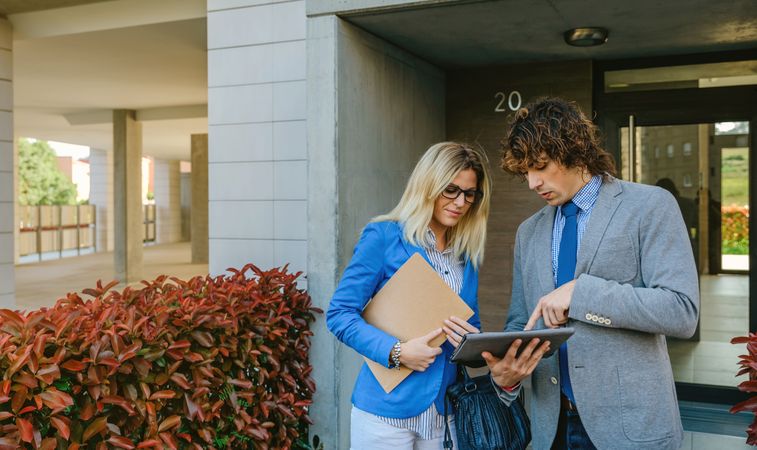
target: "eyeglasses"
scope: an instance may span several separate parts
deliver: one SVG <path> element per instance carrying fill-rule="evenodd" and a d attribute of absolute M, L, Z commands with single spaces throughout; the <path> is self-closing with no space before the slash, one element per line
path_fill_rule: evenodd
<path fill-rule="evenodd" d="M 459 197 L 461 193 L 464 195 L 464 202 L 470 204 L 474 204 L 482 198 L 483 194 L 482 192 L 476 189 L 463 190 L 458 186 L 454 184 L 449 184 L 442 192 L 442 196 L 446 198 L 451 200 L 455 200 Z"/>

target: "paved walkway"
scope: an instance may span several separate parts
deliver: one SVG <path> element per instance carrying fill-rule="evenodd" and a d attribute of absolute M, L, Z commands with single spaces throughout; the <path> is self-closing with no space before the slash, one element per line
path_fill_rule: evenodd
<path fill-rule="evenodd" d="M 15 266 L 16 282 L 16 304 L 18 310 L 31 310 L 54 305 L 57 300 L 70 292 L 79 292 L 85 288 L 95 286 L 97 280 L 102 279 L 104 284 L 115 278 L 112 252 L 99 253 L 36 263 L 23 264 Z M 191 249 L 189 241 L 175 244 L 152 245 L 144 248 L 143 279 L 153 279 L 162 274 L 188 279 L 194 276 L 207 274 L 208 269 L 207 264 L 191 264 Z"/>

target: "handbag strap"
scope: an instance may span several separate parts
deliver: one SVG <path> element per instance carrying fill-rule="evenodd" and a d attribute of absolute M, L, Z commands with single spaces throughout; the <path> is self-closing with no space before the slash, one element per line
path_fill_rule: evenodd
<path fill-rule="evenodd" d="M 465 366 L 459 365 L 458 366 L 458 373 L 462 373 L 463 379 L 466 383 L 470 382 L 472 379 L 468 373 L 468 372 Z"/>
<path fill-rule="evenodd" d="M 451 433 L 448 420 L 448 416 L 447 405 L 450 400 L 448 393 L 445 393 L 444 400 L 444 409 L 443 407 L 445 426 L 443 446 L 444 450 L 449 450 L 453 449 L 453 442 L 451 437 Z"/>
<path fill-rule="evenodd" d="M 449 396 L 449 392 L 445 392 L 444 401 L 444 406 L 443 410 L 444 414 L 445 428 L 443 446 L 444 450 L 451 450 L 454 446 L 451 435 L 448 418 L 448 403 L 451 402 Z M 458 379 L 461 373 L 465 383 L 472 381 L 464 365 L 459 364 L 457 365 Z"/>

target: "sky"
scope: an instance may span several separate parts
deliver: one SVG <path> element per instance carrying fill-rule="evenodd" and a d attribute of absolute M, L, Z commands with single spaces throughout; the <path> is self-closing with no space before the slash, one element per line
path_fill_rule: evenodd
<path fill-rule="evenodd" d="M 75 160 L 89 157 L 90 149 L 88 146 L 84 146 L 53 141 L 48 141 L 49 145 L 53 148 L 57 155 L 58 156 L 70 156 Z"/>

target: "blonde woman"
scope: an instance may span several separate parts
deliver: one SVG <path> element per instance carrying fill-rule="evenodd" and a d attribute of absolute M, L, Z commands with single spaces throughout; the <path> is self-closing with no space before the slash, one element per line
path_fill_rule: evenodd
<path fill-rule="evenodd" d="M 390 213 L 374 218 L 365 228 L 331 301 L 327 314 L 327 325 L 339 340 L 373 361 L 393 368 L 397 363 L 415 371 L 390 393 L 385 392 L 364 363 L 353 390 L 351 421 L 351 449 L 377 449 L 442 449 L 444 433 L 443 403 L 446 389 L 456 378 L 456 366 L 448 359 L 464 334 L 479 331 L 480 323 L 477 300 L 478 273 L 483 257 L 491 189 L 487 160 L 483 154 L 463 143 L 443 142 L 431 146 L 420 159 L 411 175 L 399 204 Z M 371 298 L 414 253 L 421 253 L 444 281 L 476 312 L 468 322 L 451 316 L 440 329 L 404 342 L 366 323 L 360 314 Z M 444 332 L 448 338 L 441 348 L 428 346 L 428 341 Z"/>

